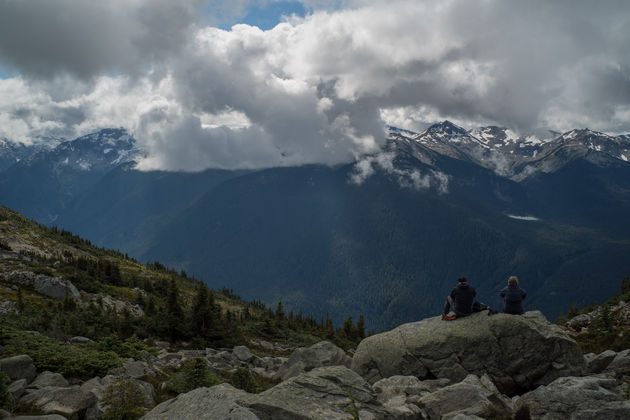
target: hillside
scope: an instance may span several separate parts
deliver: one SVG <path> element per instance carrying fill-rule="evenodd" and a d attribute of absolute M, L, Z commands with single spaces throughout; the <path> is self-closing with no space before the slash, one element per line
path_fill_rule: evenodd
<path fill-rule="evenodd" d="M 420 133 L 391 128 L 385 150 L 356 162 L 332 167 L 319 165 L 239 171 L 210 169 L 193 173 L 134 170 L 133 158 L 142 152 L 124 130 L 110 129 L 79 138 L 19 161 L 0 174 L 1 201 L 44 224 L 70 230 L 103 247 L 118 249 L 141 261 L 156 261 L 193 275 L 215 289 L 230 288 L 244 298 L 274 306 L 281 300 L 285 307 L 321 319 L 328 314 L 337 325 L 363 314 L 370 329 L 383 329 L 437 313 L 456 278 L 464 273 L 480 293 L 480 299 L 494 307 L 499 307 L 498 292 L 511 274 L 519 275 L 529 293 L 528 308 L 541 310 L 551 319 L 567 311 L 573 301 L 582 306 L 615 294 L 619 280 L 630 272 L 627 262 L 630 245 L 630 165 L 625 159 L 629 139 L 583 130 L 519 137 L 503 127 L 486 127 L 468 131 L 445 120 Z"/>

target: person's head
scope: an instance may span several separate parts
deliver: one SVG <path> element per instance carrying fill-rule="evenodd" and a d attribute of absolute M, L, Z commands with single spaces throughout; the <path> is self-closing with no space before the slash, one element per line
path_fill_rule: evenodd
<path fill-rule="evenodd" d="M 466 283 L 467 281 L 467 280 L 465 276 L 461 276 L 458 280 L 459 283 Z"/>
<path fill-rule="evenodd" d="M 517 286 L 518 284 L 518 280 L 517 276 L 510 276 L 508 280 L 508 285 L 511 286 Z"/>

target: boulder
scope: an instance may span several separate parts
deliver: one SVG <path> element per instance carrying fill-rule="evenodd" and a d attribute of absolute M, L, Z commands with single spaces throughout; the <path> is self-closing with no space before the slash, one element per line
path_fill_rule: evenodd
<path fill-rule="evenodd" d="M 293 352 L 289 358 L 278 370 L 275 378 L 284 380 L 301 374 L 318 367 L 343 365 L 349 367 L 351 360 L 342 349 L 327 341 L 323 341 L 306 348 L 298 348 Z"/>
<path fill-rule="evenodd" d="M 502 314 L 490 316 L 485 312 L 476 313 L 468 317 L 446 322 L 437 317 L 402 325 L 393 330 L 366 338 L 360 343 L 352 360 L 352 368 L 371 383 L 395 375 L 412 375 L 422 379 L 447 378 L 454 383 L 462 381 L 469 374 L 480 376 L 487 374 L 502 393 L 511 394 L 532 389 L 538 385 L 551 383 L 556 377 L 580 374 L 584 366 L 584 359 L 580 347 L 557 326 L 552 324 L 537 310 L 521 316 Z"/>
<path fill-rule="evenodd" d="M 525 394 L 517 400 L 514 407 L 516 413 L 528 412 L 532 420 L 541 419 L 572 419 L 576 420 L 591 419 L 605 419 L 609 420 L 630 418 L 630 400 L 624 399 L 624 384 L 614 379 L 601 376 L 589 376 L 585 377 L 567 377 L 559 378 L 548 385 L 539 387 L 535 390 Z"/>
<path fill-rule="evenodd" d="M 82 344 L 86 344 L 94 341 L 86 337 L 79 336 L 75 336 L 75 337 L 70 338 L 69 342 L 71 343 Z"/>
<path fill-rule="evenodd" d="M 420 416 L 423 418 L 427 417 L 426 412 L 419 408 L 418 402 L 421 397 L 430 393 L 444 386 L 448 385 L 449 381 L 445 379 L 434 381 L 421 381 L 417 378 L 413 376 L 403 376 L 398 375 L 377 381 L 372 387 L 377 396 L 377 400 L 393 414 L 398 418 L 412 418 Z"/>
<path fill-rule="evenodd" d="M 20 399 L 20 403 L 33 406 L 36 409 L 46 413 L 59 413 L 70 416 L 76 416 L 81 417 L 87 409 L 96 403 L 96 398 L 93 394 L 81 390 L 79 386 L 74 386 L 70 387 L 47 387 L 30 391 Z"/>
<path fill-rule="evenodd" d="M 11 395 L 12 395 L 13 399 L 17 401 L 22 395 L 26 389 L 27 383 L 26 379 L 20 379 L 18 380 L 13 382 L 8 386 L 8 390 Z"/>
<path fill-rule="evenodd" d="M 0 359 L 0 370 L 12 380 L 25 379 L 30 383 L 36 377 L 36 369 L 30 356 L 26 355 L 20 355 L 7 358 Z"/>
<path fill-rule="evenodd" d="M 239 399 L 244 404 L 261 419 L 319 419 L 323 420 L 352 418 L 351 413 L 358 414 L 359 418 L 384 418 L 391 415 L 386 409 L 379 404 L 369 384 L 355 372 L 344 366 L 331 366 L 316 368 L 311 371 L 289 379 L 258 395 L 247 394 Z"/>
<path fill-rule="evenodd" d="M 567 322 L 567 326 L 575 331 L 579 332 L 584 328 L 589 326 L 593 319 L 593 314 L 581 314 L 576 316 Z"/>
<path fill-rule="evenodd" d="M 420 398 L 418 402 L 420 407 L 424 409 L 431 420 L 435 419 L 450 418 L 460 415 L 477 416 L 484 418 L 490 417 L 494 418 L 499 417 L 510 418 L 513 408 L 512 400 L 500 393 L 486 374 L 481 378 L 474 375 L 469 375 L 463 381 L 437 390 Z"/>
<path fill-rule="evenodd" d="M 626 349 L 616 354 L 614 358 L 607 366 L 605 370 L 607 371 L 614 372 L 618 376 L 630 375 L 630 349 Z"/>
<path fill-rule="evenodd" d="M 259 418 L 247 408 L 238 403 L 239 398 L 247 395 L 247 393 L 237 389 L 228 384 L 221 384 L 210 388 L 199 388 L 166 401 L 156 406 L 141 419 L 146 420 L 168 420 L 172 419 L 185 420 L 209 420 L 214 419 L 237 420 L 258 420 Z"/>
<path fill-rule="evenodd" d="M 155 377 L 156 373 L 150 368 L 147 362 L 143 361 L 139 361 L 129 358 L 122 366 L 118 368 L 112 369 L 108 372 L 108 375 L 121 376 L 127 376 L 131 377 L 135 379 L 139 379 L 145 377 Z"/>
<path fill-rule="evenodd" d="M 69 280 L 65 280 L 59 277 L 51 277 L 43 275 L 38 275 L 35 279 L 33 286 L 36 291 L 44 295 L 61 300 L 65 299 L 66 295 L 75 301 L 81 303 L 81 296 L 78 290 Z"/>
<path fill-rule="evenodd" d="M 3 419 L 11 417 L 11 413 L 2 409 L 0 409 L 0 419 Z"/>
<path fill-rule="evenodd" d="M 246 346 L 235 346 L 233 350 L 233 353 L 238 359 L 239 360 L 243 362 L 247 362 L 251 360 L 255 357 L 251 352 Z"/>
<path fill-rule="evenodd" d="M 68 387 L 69 383 L 61 374 L 48 371 L 45 371 L 38 375 L 32 383 L 28 385 L 28 388 L 39 389 L 46 387 Z"/>
<path fill-rule="evenodd" d="M 605 370 L 616 357 L 617 353 L 611 350 L 607 350 L 597 355 L 593 355 L 593 357 L 585 357 L 586 361 L 586 372 L 591 374 L 595 374 L 600 373 Z"/>

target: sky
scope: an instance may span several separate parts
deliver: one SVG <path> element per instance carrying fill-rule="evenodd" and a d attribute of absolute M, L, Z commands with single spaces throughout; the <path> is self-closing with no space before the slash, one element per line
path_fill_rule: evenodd
<path fill-rule="evenodd" d="M 318 163 L 331 165 L 355 161 L 380 149 L 385 140 L 387 124 L 417 131 L 432 123 L 448 119 L 467 128 L 489 125 L 505 126 L 523 134 L 541 127 L 560 131 L 585 127 L 614 134 L 630 133 L 630 2 L 623 0 L 582 1 L 578 0 L 303 0 L 299 1 L 251 0 L 104 0 L 96 3 L 79 0 L 0 0 L 0 138 L 31 144 L 47 137 L 73 138 L 107 127 L 125 127 L 148 153 L 138 168 L 195 171 L 210 168 L 257 168 Z"/>

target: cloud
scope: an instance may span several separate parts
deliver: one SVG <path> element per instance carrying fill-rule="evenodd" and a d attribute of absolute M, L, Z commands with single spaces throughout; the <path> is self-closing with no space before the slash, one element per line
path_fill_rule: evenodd
<path fill-rule="evenodd" d="M 247 25 L 236 25 L 228 31 L 202 25 L 211 19 L 198 11 L 226 10 L 235 14 L 243 13 L 252 2 L 115 0 L 98 3 L 66 0 L 25 2 L 9 0 L 0 3 L 0 60 L 16 69 L 21 75 L 0 82 L 0 136 L 26 141 L 48 133 L 69 137 L 107 126 L 124 126 L 131 130 L 149 152 L 142 169 L 200 170 L 207 167 L 246 168 L 312 163 L 335 164 L 360 160 L 363 155 L 377 152 L 385 140 L 385 122 L 418 131 L 437 120 L 448 119 L 467 127 L 495 124 L 526 132 L 541 125 L 561 130 L 585 126 L 607 132 L 630 132 L 630 56 L 626 53 L 630 40 L 630 5 L 624 1 L 519 1 L 479 0 L 303 1 L 310 13 L 302 18 L 294 17 L 266 32 Z M 424 178 L 406 177 L 421 186 Z"/>
<path fill-rule="evenodd" d="M 440 194 L 444 194 L 448 193 L 449 176 L 439 171 L 431 170 L 424 173 L 417 169 L 410 170 L 396 167 L 394 160 L 396 156 L 394 153 L 384 152 L 377 154 L 364 157 L 355 163 L 354 170 L 349 177 L 349 182 L 358 185 L 362 184 L 379 170 L 383 171 L 396 179 L 401 188 L 408 188 L 418 190 L 426 190 L 433 187 Z"/>
<path fill-rule="evenodd" d="M 85 79 L 104 73 L 140 74 L 169 57 L 189 40 L 199 14 L 203 0 L 112 0 L 104 1 L 64 0 L 3 0 L 0 4 L 0 59 L 4 66 L 17 69 L 23 76 L 49 78 L 66 73 Z"/>

